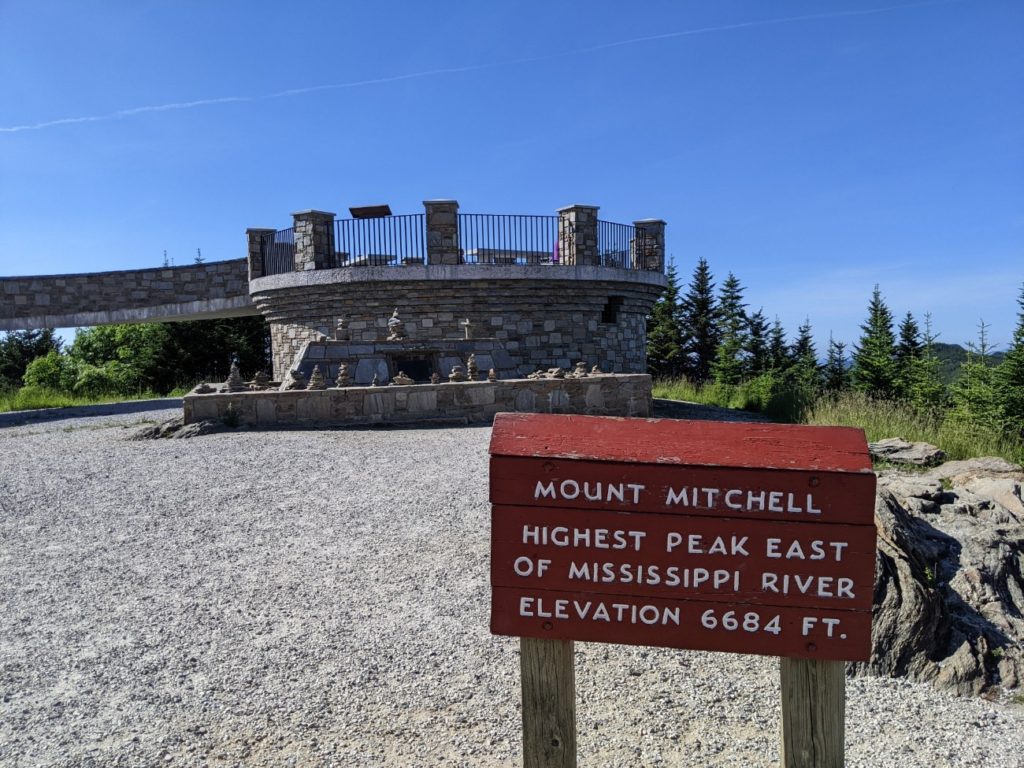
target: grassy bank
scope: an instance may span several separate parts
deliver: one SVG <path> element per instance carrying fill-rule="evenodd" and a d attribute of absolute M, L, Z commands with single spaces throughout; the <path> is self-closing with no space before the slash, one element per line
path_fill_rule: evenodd
<path fill-rule="evenodd" d="M 136 392 L 130 395 L 115 393 L 100 394 L 87 397 L 40 387 L 23 387 L 17 390 L 0 391 L 0 412 L 81 406 L 136 400 L 154 399 L 164 397 L 179 397 L 189 390 L 185 388 L 178 388 L 165 396 L 151 391 Z"/>
<path fill-rule="evenodd" d="M 853 426 L 863 428 L 869 441 L 876 441 L 890 437 L 899 437 L 911 441 L 924 441 L 942 448 L 950 459 L 962 459 L 981 456 L 999 456 L 1017 463 L 1024 463 L 1024 443 L 977 424 L 962 421 L 939 412 L 923 413 L 897 402 L 871 400 L 857 392 L 845 392 L 835 397 L 825 396 L 806 402 L 794 394 L 757 385 L 756 381 L 734 387 L 712 385 L 700 387 L 684 380 L 656 381 L 654 388 L 654 397 L 762 412 L 775 420 L 820 425 Z"/>

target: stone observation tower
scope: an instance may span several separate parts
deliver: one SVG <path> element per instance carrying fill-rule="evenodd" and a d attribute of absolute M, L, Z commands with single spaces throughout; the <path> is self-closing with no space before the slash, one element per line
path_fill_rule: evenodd
<path fill-rule="evenodd" d="M 664 272 L 664 221 L 651 219 L 627 225 L 599 220 L 597 206 L 571 205 L 550 216 L 462 214 L 456 200 L 426 200 L 424 213 L 392 216 L 387 208 L 353 209 L 353 219 L 336 219 L 333 213 L 311 210 L 295 213 L 292 229 L 247 229 L 249 294 L 270 325 L 273 349 L 273 379 L 286 381 L 291 373 L 308 378 L 315 368 L 333 385 L 343 363 L 354 385 L 390 380 L 401 372 L 417 382 L 443 376 L 472 355 L 482 372 L 494 368 L 498 378 L 524 377 L 538 369 L 565 368 L 584 360 L 608 372 L 639 373 L 645 372 L 645 317 L 667 284 Z"/>

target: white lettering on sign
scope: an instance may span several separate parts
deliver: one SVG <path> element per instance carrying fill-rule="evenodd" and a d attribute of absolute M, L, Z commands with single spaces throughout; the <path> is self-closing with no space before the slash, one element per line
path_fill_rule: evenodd
<path fill-rule="evenodd" d="M 845 577 L 819 576 L 805 576 L 762 572 L 761 586 L 763 591 L 786 595 L 793 593 L 815 595 L 819 597 L 829 597 L 853 599 L 855 595 L 853 591 L 853 579 Z"/>
<path fill-rule="evenodd" d="M 564 526 L 537 526 L 523 525 L 522 543 L 544 546 L 551 544 L 560 547 L 582 547 L 604 549 L 623 550 L 631 547 L 636 551 L 640 550 L 642 540 L 647 535 L 646 531 L 625 530 L 601 528 L 571 528 Z"/>
<path fill-rule="evenodd" d="M 781 538 L 770 537 L 766 541 L 766 557 L 773 558 L 823 560 L 827 557 L 826 547 L 831 547 L 834 551 L 835 562 L 841 562 L 843 550 L 848 546 L 848 542 L 836 542 L 821 540 L 811 540 L 810 545 L 810 554 L 806 553 L 799 540 L 794 540 L 783 549 Z"/>
<path fill-rule="evenodd" d="M 634 624 L 659 625 L 680 625 L 680 607 L 664 607 L 648 604 L 638 606 L 625 603 L 608 603 L 604 601 L 557 599 L 522 596 L 519 603 L 519 616 L 524 617 L 566 620 L 573 618 L 584 620 Z"/>
<path fill-rule="evenodd" d="M 813 494 L 809 493 L 805 495 L 790 492 L 776 491 L 763 491 L 757 492 L 734 488 L 726 489 L 684 486 L 679 488 L 668 487 L 664 506 L 678 506 L 702 509 L 713 509 L 720 497 L 725 507 L 738 511 L 765 511 L 787 513 L 821 514 L 821 509 L 814 505 Z"/>
<path fill-rule="evenodd" d="M 534 493 L 534 499 L 550 498 L 554 500 L 561 499 L 572 501 L 582 497 L 588 501 L 610 502 L 615 501 L 626 503 L 639 504 L 640 494 L 647 487 L 641 484 L 627 483 L 579 482 L 573 479 L 567 479 L 560 482 L 552 481 L 537 481 Z"/>
<path fill-rule="evenodd" d="M 685 589 L 697 588 L 707 584 L 716 591 L 728 590 L 740 591 L 740 571 L 727 569 L 685 568 L 677 566 L 663 566 L 656 564 L 596 562 L 582 562 L 574 560 L 568 566 L 568 579 L 601 583 L 611 583 L 674 587 Z"/>
<path fill-rule="evenodd" d="M 728 538 L 721 536 L 714 537 L 710 544 L 706 544 L 703 536 L 699 534 L 689 534 L 685 539 L 687 546 L 686 551 L 690 554 L 717 554 L 737 556 L 748 556 L 749 554 L 745 547 L 749 537 L 733 535 Z M 671 552 L 684 542 L 683 534 L 678 532 L 669 532 L 666 537 L 666 551 Z"/>

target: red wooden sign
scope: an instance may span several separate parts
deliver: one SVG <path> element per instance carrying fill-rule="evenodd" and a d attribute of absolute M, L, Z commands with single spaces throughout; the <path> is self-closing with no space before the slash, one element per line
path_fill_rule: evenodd
<path fill-rule="evenodd" d="M 866 660 L 869 656 L 875 545 L 873 518 L 875 480 L 862 431 L 846 428 L 501 413 L 495 420 L 491 446 L 492 543 L 491 547 L 492 631 L 497 634 L 717 650 L 830 660 Z"/>

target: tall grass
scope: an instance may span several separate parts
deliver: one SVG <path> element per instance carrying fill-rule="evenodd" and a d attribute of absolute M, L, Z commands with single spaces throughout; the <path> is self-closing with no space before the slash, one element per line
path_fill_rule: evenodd
<path fill-rule="evenodd" d="M 17 390 L 0 391 L 0 412 L 81 406 L 123 401 L 153 399 L 165 396 L 151 391 L 143 391 L 128 395 L 114 393 L 102 394 L 86 397 L 46 388 L 25 386 Z M 167 395 L 171 397 L 181 396 L 186 390 L 179 389 Z"/>
<path fill-rule="evenodd" d="M 807 424 L 852 426 L 864 428 L 869 443 L 890 437 L 900 437 L 909 441 L 923 441 L 940 447 L 950 459 L 963 459 L 981 456 L 1000 456 L 1014 462 L 1024 462 L 1024 444 L 983 425 L 966 422 L 954 416 L 937 412 L 928 413 L 917 411 L 900 402 L 872 400 L 858 392 L 844 392 L 836 397 L 821 397 L 810 409 L 805 420 Z"/>
<path fill-rule="evenodd" d="M 812 399 L 804 398 L 798 391 L 757 379 L 734 387 L 711 384 L 702 387 L 683 379 L 655 381 L 654 397 L 761 412 L 778 421 L 797 422 L 818 425 L 850 426 L 864 428 L 868 441 L 873 442 L 890 437 L 900 437 L 907 440 L 928 442 L 941 448 L 949 459 L 963 459 L 981 456 L 1000 456 L 1015 463 L 1024 463 L 1024 443 L 981 425 L 963 420 L 946 413 L 917 411 L 903 403 L 870 399 L 861 393 L 847 391 L 834 396 L 827 395 Z"/>
<path fill-rule="evenodd" d="M 775 378 L 769 375 L 764 375 L 737 385 L 710 383 L 706 385 L 696 385 L 684 378 L 654 381 L 653 392 L 654 397 L 723 407 L 762 413 L 775 420 L 790 422 L 800 421 L 813 400 L 795 387 L 781 385 Z"/>

